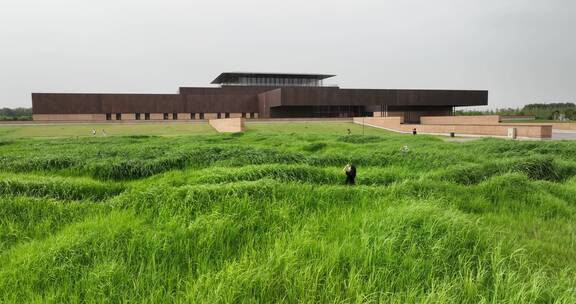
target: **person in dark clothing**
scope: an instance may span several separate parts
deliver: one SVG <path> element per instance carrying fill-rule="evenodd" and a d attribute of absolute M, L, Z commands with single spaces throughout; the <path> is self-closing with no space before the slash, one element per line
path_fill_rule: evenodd
<path fill-rule="evenodd" d="M 415 135 L 417 135 L 417 131 L 416 128 L 413 128 L 412 130 L 412 134 Z"/>
<path fill-rule="evenodd" d="M 344 171 L 346 175 L 346 184 L 349 185 L 353 185 L 355 184 L 356 170 L 355 166 L 353 164 L 349 163 L 344 167 Z"/>

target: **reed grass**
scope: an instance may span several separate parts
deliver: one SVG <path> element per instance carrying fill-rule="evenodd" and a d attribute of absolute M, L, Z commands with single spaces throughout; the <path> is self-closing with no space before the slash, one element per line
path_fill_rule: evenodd
<path fill-rule="evenodd" d="M 369 128 L 363 137 L 356 126 L 341 124 L 317 127 L 302 124 L 292 125 L 251 126 L 244 135 L 203 135 L 168 137 L 141 136 L 0 141 L 0 303 L 111 303 L 126 302 L 149 303 L 528 303 L 576 303 L 576 146 L 569 142 L 522 142 L 488 139 L 462 143 L 445 142 L 435 137 L 397 135 Z M 342 167 L 351 160 L 359 168 L 356 186 L 345 186 Z M 352 129 L 353 135 L 345 135 L 347 127 Z"/>

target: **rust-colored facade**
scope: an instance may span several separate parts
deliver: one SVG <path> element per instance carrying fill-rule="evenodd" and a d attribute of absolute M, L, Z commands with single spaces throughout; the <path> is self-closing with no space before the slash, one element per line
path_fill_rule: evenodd
<path fill-rule="evenodd" d="M 85 120 L 87 116 L 99 120 L 179 120 L 236 117 L 257 118 L 318 117 L 350 117 L 367 115 L 384 116 L 402 116 L 408 122 L 418 122 L 421 115 L 451 115 L 454 107 L 461 106 L 487 105 L 488 91 L 458 90 L 409 90 L 387 89 L 344 89 L 334 86 L 323 86 L 321 81 L 333 75 L 297 74 L 227 73 L 223 73 L 215 81 L 222 80 L 220 87 L 181 87 L 178 94 L 77 94 L 55 93 L 32 93 L 32 99 L 34 120 Z"/>

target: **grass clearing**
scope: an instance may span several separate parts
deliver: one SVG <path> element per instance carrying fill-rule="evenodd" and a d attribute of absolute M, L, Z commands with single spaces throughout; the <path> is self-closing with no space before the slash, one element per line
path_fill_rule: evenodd
<path fill-rule="evenodd" d="M 355 302 L 576 303 L 576 146 L 570 142 L 521 142 L 487 138 L 468 142 L 446 142 L 434 136 L 401 135 L 348 123 L 253 123 L 244 134 L 215 134 L 211 131 L 178 136 L 156 136 L 144 133 L 103 137 L 22 138 L 23 133 L 0 132 L 0 302 L 134 302 L 221 303 L 254 302 L 314 303 Z M 358 166 L 357 186 L 345 186 L 342 167 L 350 160 Z"/>

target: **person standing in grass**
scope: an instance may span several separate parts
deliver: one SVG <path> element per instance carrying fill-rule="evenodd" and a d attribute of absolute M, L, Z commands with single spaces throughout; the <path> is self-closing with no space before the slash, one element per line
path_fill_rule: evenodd
<path fill-rule="evenodd" d="M 343 172 L 344 171 L 346 175 L 346 184 L 349 185 L 353 185 L 355 184 L 356 170 L 355 166 L 351 163 L 348 163 L 344 168 Z"/>
<path fill-rule="evenodd" d="M 94 129 L 92 129 L 92 132 L 93 136 L 96 136 L 96 130 Z"/>
<path fill-rule="evenodd" d="M 415 128 L 412 129 L 412 134 L 415 135 L 417 135 L 417 129 Z"/>

